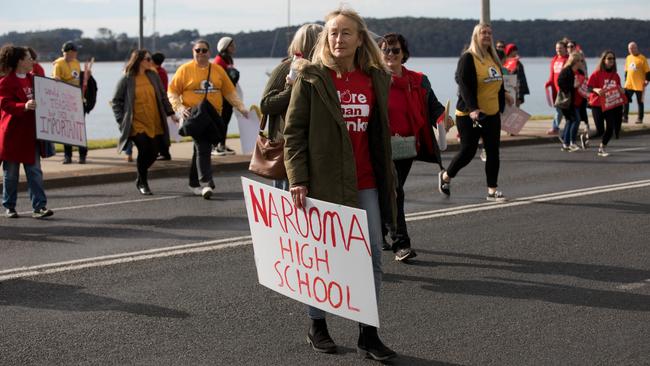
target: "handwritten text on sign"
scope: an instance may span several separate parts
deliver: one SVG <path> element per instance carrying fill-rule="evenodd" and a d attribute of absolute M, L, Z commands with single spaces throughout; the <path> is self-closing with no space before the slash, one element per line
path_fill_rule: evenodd
<path fill-rule="evenodd" d="M 73 145 L 86 146 L 86 131 L 82 98 L 80 88 L 52 79 L 36 76 L 34 82 L 36 105 L 37 139 L 45 140 Z"/>
<path fill-rule="evenodd" d="M 305 207 L 299 210 L 295 208 L 290 193 L 242 177 L 243 189 L 254 248 L 256 265 L 260 284 L 291 298 L 334 314 L 370 325 L 379 326 L 366 213 L 362 210 L 308 198 Z"/>

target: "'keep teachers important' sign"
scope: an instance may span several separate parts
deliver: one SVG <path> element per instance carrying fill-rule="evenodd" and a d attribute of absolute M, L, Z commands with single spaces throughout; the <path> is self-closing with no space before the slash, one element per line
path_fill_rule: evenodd
<path fill-rule="evenodd" d="M 80 146 L 87 146 L 86 135 L 86 130 L 83 107 L 82 97 L 80 88 L 61 81 L 43 77 L 35 76 L 34 83 L 36 106 L 36 124 L 37 139 Z"/>
<path fill-rule="evenodd" d="M 379 326 L 378 314 L 366 213 L 362 210 L 308 198 L 303 209 L 296 209 L 288 192 L 242 177 L 243 189 L 253 243 L 257 271 L 260 284 L 291 298 L 334 314 L 370 325 Z"/>

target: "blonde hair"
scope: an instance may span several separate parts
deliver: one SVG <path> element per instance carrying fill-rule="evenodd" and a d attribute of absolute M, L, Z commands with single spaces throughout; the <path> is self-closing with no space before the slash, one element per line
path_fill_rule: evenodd
<path fill-rule="evenodd" d="M 320 34 L 323 29 L 323 26 L 316 24 L 303 24 L 296 32 L 288 48 L 288 56 L 289 58 L 298 53 L 302 54 L 304 58 L 311 59 L 313 54 L 316 43 Z"/>
<path fill-rule="evenodd" d="M 480 34 L 480 31 L 486 28 L 491 28 L 490 24 L 480 23 L 474 27 L 472 34 L 470 44 L 466 52 L 468 52 L 482 60 L 490 56 L 495 64 L 501 65 L 500 60 L 496 52 L 493 39 L 490 46 L 489 45 L 486 53 L 481 46 L 479 38 Z"/>
<path fill-rule="evenodd" d="M 565 63 L 563 68 L 568 68 L 574 66 L 577 61 L 584 60 L 584 56 L 579 52 L 575 51 L 570 53 L 568 58 L 566 62 Z"/>
<path fill-rule="evenodd" d="M 346 7 L 339 7 L 338 9 L 331 12 L 325 17 L 325 25 L 323 30 L 320 34 L 314 50 L 312 63 L 321 64 L 335 71 L 339 74 L 341 73 L 331 53 L 328 40 L 329 28 L 328 30 L 330 20 L 340 15 L 344 16 L 356 23 L 359 35 L 361 39 L 361 46 L 356 50 L 354 62 L 355 66 L 367 73 L 373 68 L 379 69 L 388 72 L 388 70 L 383 61 L 379 47 L 372 37 L 365 22 L 356 11 Z"/>

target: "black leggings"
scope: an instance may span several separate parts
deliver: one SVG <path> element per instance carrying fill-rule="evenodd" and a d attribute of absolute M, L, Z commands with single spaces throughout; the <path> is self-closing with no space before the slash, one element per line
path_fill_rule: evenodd
<path fill-rule="evenodd" d="M 475 157 L 478 146 L 479 140 L 482 136 L 487 159 L 485 165 L 486 181 L 489 188 L 497 188 L 498 175 L 500 164 L 499 150 L 500 146 L 500 135 L 501 125 L 500 114 L 488 116 L 483 120 L 479 122 L 482 127 L 474 127 L 472 119 L 468 116 L 458 116 L 456 121 L 458 131 L 460 135 L 461 145 L 460 151 L 455 155 L 450 164 L 447 171 L 447 175 L 452 178 Z"/>
<path fill-rule="evenodd" d="M 623 108 L 624 107 L 620 106 L 603 112 L 600 107 L 592 107 L 592 113 L 595 120 L 604 121 L 606 124 L 605 131 L 602 137 L 602 145 L 606 147 L 614 132 L 618 136 L 620 130 L 622 119 Z"/>
<path fill-rule="evenodd" d="M 130 138 L 136 146 L 138 151 L 137 160 L 138 181 L 143 184 L 148 184 L 148 169 L 152 166 L 156 159 L 158 152 L 158 136 L 152 138 L 143 133 L 140 133 Z"/>

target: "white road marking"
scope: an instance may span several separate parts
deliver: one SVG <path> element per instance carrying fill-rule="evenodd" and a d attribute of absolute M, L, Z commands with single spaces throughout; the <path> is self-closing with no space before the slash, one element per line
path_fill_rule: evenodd
<path fill-rule="evenodd" d="M 168 247 L 67 261 L 20 268 L 9 269 L 0 271 L 0 281 L 54 273 L 78 270 L 86 268 L 99 267 L 165 257 L 237 247 L 252 244 L 252 239 L 250 235 Z M 650 186 L 650 179 L 632 182 L 579 189 L 514 199 L 501 203 L 489 202 L 407 214 L 406 221 L 416 221 L 445 216 L 457 215 L 481 211 L 511 207 L 584 196 L 629 189 L 641 188 Z M 80 208 L 108 206 L 112 205 L 136 203 L 177 198 L 183 196 L 166 196 L 147 199 L 123 201 L 71 207 L 57 208 L 56 211 L 70 210 Z M 644 286 L 650 279 L 640 283 L 630 284 L 619 286 L 619 288 L 626 289 L 621 286 Z"/>
<path fill-rule="evenodd" d="M 26 267 L 17 268 L 0 271 L 0 281 L 46 274 L 78 270 L 87 268 L 108 266 L 118 264 L 179 255 L 216 250 L 235 247 L 252 244 L 251 236 L 243 236 L 230 238 L 162 248 L 117 254 L 55 263 Z"/>
<path fill-rule="evenodd" d="M 453 207 L 445 209 L 413 213 L 405 215 L 407 222 L 469 213 L 531 204 L 584 196 L 629 189 L 641 188 L 650 186 L 650 180 L 639 181 L 581 189 L 567 191 L 513 199 L 508 201 L 498 203 L 496 202 L 491 202 Z"/>
<path fill-rule="evenodd" d="M 639 147 L 635 148 L 629 148 L 617 149 L 609 150 L 612 152 L 619 152 L 634 151 L 645 150 L 648 148 L 646 147 Z"/>
<path fill-rule="evenodd" d="M 647 279 L 642 281 L 634 283 L 626 284 L 618 286 L 617 287 L 618 289 L 627 290 L 633 290 L 638 289 L 647 285 L 650 285 L 650 279 Z"/>
<path fill-rule="evenodd" d="M 179 195 L 172 196 L 166 196 L 150 198 L 146 198 L 133 200 L 128 200 L 111 202 L 91 204 L 65 207 L 53 208 L 51 209 L 56 212 L 72 210 L 103 207 L 119 205 L 127 204 L 148 202 L 155 201 L 159 201 L 173 199 L 183 197 Z M 31 211 L 19 212 L 20 215 L 28 215 L 32 213 Z"/>

